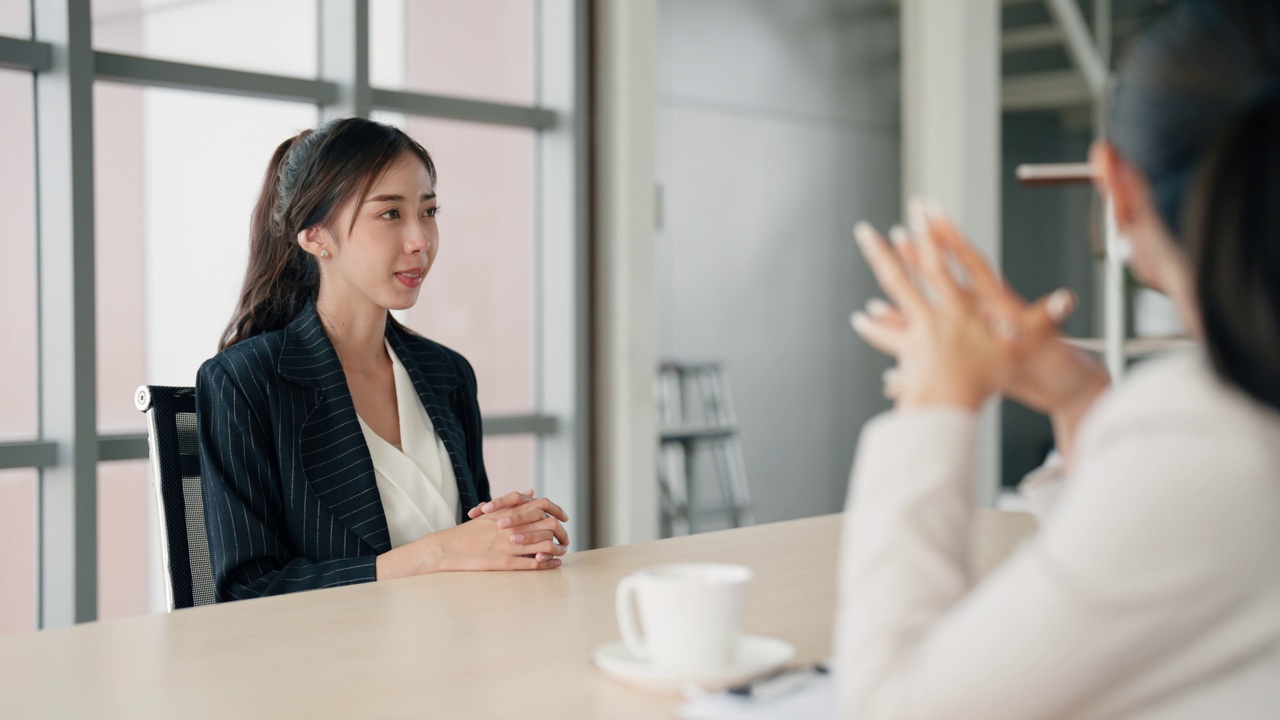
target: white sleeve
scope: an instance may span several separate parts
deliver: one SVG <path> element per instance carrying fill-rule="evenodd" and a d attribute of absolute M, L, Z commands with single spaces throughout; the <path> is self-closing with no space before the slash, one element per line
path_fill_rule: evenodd
<path fill-rule="evenodd" d="M 972 587 L 967 563 L 977 416 L 954 409 L 930 409 L 885 415 L 868 424 L 860 443 L 841 551 L 835 658 L 843 715 L 849 718 L 975 719 L 1005 716 L 1013 706 L 1021 718 L 1066 717 L 1210 629 L 1260 580 L 1250 548 L 1266 544 L 1273 503 L 1256 503 L 1256 488 L 1224 487 L 1233 476 L 1252 477 L 1247 469 L 1224 466 L 1221 452 L 1206 458 L 1204 438 L 1174 429 L 1115 430 L 1104 445 L 1078 458 L 1070 490 L 1041 534 L 977 587 Z"/>

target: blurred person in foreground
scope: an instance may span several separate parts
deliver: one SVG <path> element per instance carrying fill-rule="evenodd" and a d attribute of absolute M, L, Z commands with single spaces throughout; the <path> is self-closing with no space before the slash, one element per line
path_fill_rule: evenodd
<path fill-rule="evenodd" d="M 852 318 L 859 335 L 899 362 L 886 387 L 897 407 L 866 426 L 859 444 L 841 553 L 836 659 L 843 714 L 849 718 L 1232 718 L 1280 718 L 1280 3 L 1273 0 L 1182 0 L 1144 31 L 1122 69 L 1109 140 L 1096 143 L 1091 158 L 1100 191 L 1109 196 L 1137 278 L 1172 297 L 1198 348 L 1145 363 L 1113 389 L 1095 360 L 1063 343 L 1057 328 L 1075 303 L 1065 290 L 1029 306 L 1015 295 L 937 207 L 916 202 L 908 231 L 895 228 L 889 244 L 867 225 L 857 227 L 858 242 L 887 297 Z M 968 567 L 978 409 L 1000 392 L 1051 416 L 1059 454 L 1026 479 L 1021 488 L 1040 518 L 1041 532 L 981 583 Z"/>

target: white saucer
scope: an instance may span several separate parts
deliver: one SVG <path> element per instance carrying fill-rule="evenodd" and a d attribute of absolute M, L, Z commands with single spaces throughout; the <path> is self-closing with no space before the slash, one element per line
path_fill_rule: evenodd
<path fill-rule="evenodd" d="M 608 675 L 623 682 L 648 690 L 663 692 L 679 692 L 691 683 L 705 690 L 716 690 L 745 683 L 755 678 L 776 670 L 794 657 L 795 650 L 792 645 L 782 640 L 760 636 L 742 635 L 736 655 L 731 665 L 694 673 L 675 673 L 657 670 L 646 660 L 639 659 L 630 652 L 621 640 L 607 643 L 596 648 L 592 655 L 592 662 Z"/>

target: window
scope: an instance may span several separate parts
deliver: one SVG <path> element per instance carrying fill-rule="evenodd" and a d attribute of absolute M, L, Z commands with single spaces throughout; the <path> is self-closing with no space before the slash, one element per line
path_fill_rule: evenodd
<path fill-rule="evenodd" d="M 155 508 L 145 450 L 145 418 L 132 404 L 140 384 L 192 385 L 199 365 L 211 356 L 235 306 L 247 258 L 249 217 L 269 158 L 280 141 L 343 109 L 325 105 L 337 97 L 366 96 L 336 81 L 315 82 L 322 48 L 320 3 L 295 0 L 93 0 L 89 7 L 73 0 L 40 0 L 66 3 L 73 22 L 91 23 L 94 51 L 132 56 L 135 60 L 100 62 L 93 90 L 93 156 L 72 149 L 47 155 L 51 172 L 94 172 L 93 249 L 72 248 L 94 266 L 95 355 L 97 436 L 75 440 L 105 450 L 94 477 L 74 480 L 97 483 L 97 536 L 93 555 L 75 562 L 97 562 L 98 597 L 50 604 L 66 616 L 40 618 L 45 627 L 90 619 L 73 615 L 96 599 L 97 617 L 112 618 L 156 610 L 164 603 Z M 578 58 L 585 43 L 574 17 L 585 2 L 373 0 L 369 54 L 376 85 L 399 93 L 374 97 L 378 117 L 397 122 L 432 151 L 440 168 L 444 249 L 418 306 L 404 317 L 411 326 L 467 355 L 476 369 L 486 426 L 486 455 L 494 492 L 529 488 L 546 472 L 561 488 L 581 486 L 578 452 L 586 437 L 575 417 L 581 406 L 572 387 L 545 392 L 537 353 L 545 352 L 548 317 L 540 302 L 538 217 L 549 206 L 558 218 L 574 218 L 583 178 L 561 172 L 559 192 L 537 192 L 541 133 L 559 131 L 558 141 L 577 132 L 569 125 L 553 128 L 557 110 L 536 107 L 536 35 L 553 26 Z M 74 527 L 41 528 L 37 507 L 43 467 L 68 475 L 52 439 L 40 437 L 38 340 L 72 343 L 56 333 L 40 334 L 36 277 L 40 245 L 60 238 L 38 236 L 37 213 L 59 212 L 57 202 L 36 197 L 36 137 L 44 138 L 33 105 L 43 60 L 14 60 L 21 70 L 0 69 L 0 227 L 7 253 L 0 273 L 0 434 L 0 634 L 35 628 L 42 593 L 82 593 L 82 588 L 37 586 L 39 562 L 66 562 L 41 548 L 39 533 L 70 532 Z M 553 322 L 557 358 L 585 357 L 585 324 L 565 310 Z M 0 3 L 0 36 L 30 38 L 30 2 Z M 586 229 L 571 219 L 556 226 L 557 267 L 570 267 Z M 573 167 L 585 144 L 574 141 L 549 152 L 561 168 Z M 45 397 L 56 411 L 89 412 L 88 401 Z M 58 498 L 44 517 L 69 518 L 84 508 Z M 576 359 L 550 364 L 566 372 L 581 372 Z M 378 109 L 419 112 L 412 116 L 378 114 Z M 197 65 L 179 69 L 147 59 Z M 54 47 L 54 67 L 67 54 Z M 249 71 L 253 77 L 209 69 Z"/>
<path fill-rule="evenodd" d="M 370 26 L 370 74 L 373 87 L 461 97 L 521 105 L 535 105 L 535 3 L 527 0 L 372 0 Z"/>
<path fill-rule="evenodd" d="M 35 228 L 36 218 L 32 81 L 30 73 L 0 70 L 0 105 L 7 110 L 0 114 L 0 210 L 0 234 L 4 239 L 5 257 L 0 269 L 0 335 L 6 340 L 0 343 L 0 408 L 0 441 L 33 438 L 37 435 L 36 365 L 37 361 Z"/>
<path fill-rule="evenodd" d="M 312 78 L 317 75 L 317 3 L 293 0 L 203 0 L 93 0 L 93 40 L 96 50 L 150 57 L 156 59 L 263 73 Z"/>

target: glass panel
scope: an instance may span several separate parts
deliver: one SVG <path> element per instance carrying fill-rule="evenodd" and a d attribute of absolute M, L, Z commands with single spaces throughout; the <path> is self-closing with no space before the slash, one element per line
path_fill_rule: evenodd
<path fill-rule="evenodd" d="M 534 436 L 512 435 L 487 436 L 484 441 L 484 458 L 492 496 L 496 497 L 514 491 L 522 492 L 534 487 L 536 474 L 535 468 L 537 443 L 538 439 Z"/>
<path fill-rule="evenodd" d="M 224 0 L 197 2 L 186 0 L 93 0 L 93 38 L 95 49 L 190 63 L 309 78 L 317 76 L 317 3 L 294 0 Z"/>
<path fill-rule="evenodd" d="M 533 172 L 535 132 L 524 128 L 511 128 L 411 117 L 401 125 L 432 154 L 439 174 L 441 248 L 416 306 L 407 312 L 407 325 L 465 355 L 477 373 L 481 410 L 486 415 L 534 412 L 534 289 Z M 397 117 L 383 114 L 379 119 L 395 123 Z"/>
<path fill-rule="evenodd" d="M 103 463 L 98 466 L 98 606 L 99 620 L 126 617 L 163 609 L 164 597 L 158 548 L 158 530 L 148 473 L 149 467 L 147 460 Z"/>
<path fill-rule="evenodd" d="M 472 98 L 524 105 L 535 103 L 534 62 L 534 3 L 529 0 L 411 0 L 373 0 L 370 4 L 371 82 L 377 87 Z"/>
<path fill-rule="evenodd" d="M 0 35 L 21 38 L 30 38 L 31 34 L 30 3 L 26 0 L 0 0 Z"/>
<path fill-rule="evenodd" d="M 193 385 L 199 364 L 216 353 L 218 339 L 230 318 L 243 277 L 248 248 L 247 225 L 269 158 L 279 142 L 316 122 L 314 106 L 150 88 L 142 89 L 99 82 L 95 87 L 96 222 L 99 432 L 142 432 L 145 418 L 131 403 L 138 384 Z"/>
<path fill-rule="evenodd" d="M 0 439 L 30 439 L 37 435 L 37 371 L 35 224 L 35 172 L 34 168 L 33 83 L 31 73 L 0 70 L 0 107 L 6 108 L 0 115 L 0 235 L 3 239 L 4 258 L 0 269 L 0 338 L 0 399 Z"/>
<path fill-rule="evenodd" d="M 36 630 L 37 618 L 37 538 L 36 499 L 37 473 L 35 469 L 0 470 L 0 636 Z"/>

